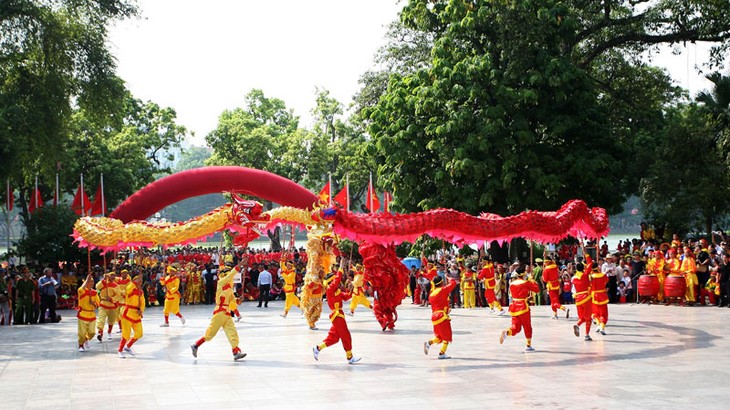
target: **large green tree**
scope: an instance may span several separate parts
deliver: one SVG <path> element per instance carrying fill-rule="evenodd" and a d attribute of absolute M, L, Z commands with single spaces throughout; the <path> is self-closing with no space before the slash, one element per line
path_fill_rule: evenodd
<path fill-rule="evenodd" d="M 730 203 L 726 200 L 730 195 L 730 174 L 717 141 L 715 128 L 712 119 L 707 117 L 705 107 L 692 103 L 668 109 L 664 126 L 651 149 L 656 160 L 647 168 L 645 177 L 641 181 L 641 197 L 647 204 L 646 208 L 648 219 L 665 223 L 671 232 L 685 232 L 692 230 L 711 232 L 714 225 L 730 213 Z"/>
<path fill-rule="evenodd" d="M 570 198 L 581 198 L 614 211 L 637 186 L 637 140 L 651 136 L 662 123 L 662 108 L 678 94 L 666 74 L 639 61 L 639 54 L 658 45 L 687 41 L 718 41 L 718 51 L 726 50 L 730 26 L 725 2 L 697 0 L 644 2 L 527 0 L 519 1 L 410 0 L 401 14 L 405 26 L 434 35 L 430 65 L 412 73 L 391 75 L 387 91 L 373 107 L 365 109 L 380 164 L 380 175 L 394 188 L 399 205 L 408 210 L 447 206 L 474 213 L 486 210 L 499 213 L 514 213 L 526 209 L 554 209 Z"/>
<path fill-rule="evenodd" d="M 69 137 L 69 122 L 75 108 L 84 109 L 94 120 L 104 120 L 118 111 L 124 92 L 123 84 L 115 75 L 115 62 L 107 47 L 108 27 L 113 22 L 135 15 L 137 11 L 131 0 L 84 1 L 68 0 L 3 0 L 0 4 L 0 104 L 0 162 L 4 165 L 0 170 L 0 179 L 12 178 L 15 186 L 28 187 L 37 173 L 51 178 Z"/>

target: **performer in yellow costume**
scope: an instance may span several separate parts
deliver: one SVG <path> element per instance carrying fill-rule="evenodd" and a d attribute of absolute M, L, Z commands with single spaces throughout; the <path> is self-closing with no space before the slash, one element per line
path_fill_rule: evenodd
<path fill-rule="evenodd" d="M 698 279 L 696 273 L 697 266 L 694 253 L 690 247 L 684 247 L 684 257 L 681 262 L 680 267 L 680 272 L 685 276 L 686 284 L 686 289 L 685 298 L 690 305 L 693 305 L 696 301 L 696 293 L 695 289 L 698 284 Z"/>
<path fill-rule="evenodd" d="M 236 361 L 245 357 L 246 353 L 241 352 L 240 348 L 238 347 L 239 339 L 235 326 L 229 312 L 231 302 L 234 298 L 232 283 L 234 275 L 229 267 L 222 267 L 219 276 L 216 293 L 216 306 L 208 328 L 203 336 L 191 346 L 193 356 L 197 357 L 198 348 L 205 342 L 213 339 L 216 335 L 218 331 L 222 328 L 232 348 L 233 358 Z"/>
<path fill-rule="evenodd" d="M 476 286 L 476 268 L 471 269 L 467 268 L 463 268 L 461 275 L 461 284 L 462 290 L 464 297 L 464 308 L 476 308 L 476 296 L 475 292 Z"/>
<path fill-rule="evenodd" d="M 293 261 L 289 260 L 285 260 L 286 255 L 282 255 L 282 260 L 280 261 L 281 275 L 284 281 L 284 291 L 286 296 L 285 303 L 285 308 L 284 313 L 280 315 L 286 319 L 289 310 L 293 306 L 300 308 L 300 301 L 296 294 L 296 273 Z"/>
<path fill-rule="evenodd" d="M 358 305 L 362 305 L 372 310 L 373 309 L 370 303 L 365 294 L 364 289 L 364 270 L 362 265 L 358 264 L 355 267 L 354 277 L 352 283 L 353 288 L 351 293 L 352 299 L 351 299 L 349 316 L 353 316 L 356 308 Z"/>
<path fill-rule="evenodd" d="M 100 301 L 96 291 L 93 288 L 94 281 L 92 275 L 89 274 L 82 285 L 77 291 L 78 303 L 77 312 L 78 326 L 78 352 L 85 352 L 89 350 L 89 342 L 94 336 L 96 320 L 95 310 L 99 305 Z"/>
<path fill-rule="evenodd" d="M 135 357 L 135 353 L 131 346 L 143 336 L 143 328 L 141 322 L 146 305 L 144 294 L 142 290 L 142 276 L 137 274 L 127 286 L 125 294 L 125 302 L 123 307 L 121 320 L 122 324 L 122 337 L 118 349 L 118 356 L 125 359 L 126 353 Z"/>
<path fill-rule="evenodd" d="M 185 300 L 187 304 L 195 304 L 202 303 L 203 299 L 202 278 L 200 270 L 196 269 L 192 269 L 190 273 L 186 289 L 186 295 Z"/>
<path fill-rule="evenodd" d="M 180 298 L 181 296 L 179 291 L 180 283 L 180 279 L 177 273 L 177 269 L 172 266 L 167 266 L 167 275 L 160 280 L 160 284 L 166 287 L 166 291 L 163 314 L 165 322 L 160 325 L 160 327 L 169 327 L 169 318 L 170 312 L 180 318 L 182 324 L 185 325 L 185 318 L 180 313 Z"/>
<path fill-rule="evenodd" d="M 97 338 L 100 343 L 103 339 L 104 322 L 108 322 L 107 335 L 107 340 L 112 340 L 111 331 L 117 319 L 117 305 L 119 301 L 119 286 L 116 281 L 115 276 L 115 272 L 112 271 L 105 274 L 102 280 L 97 283 L 96 288 L 100 301 L 98 316 L 96 323 L 97 334 Z"/>
<path fill-rule="evenodd" d="M 664 298 L 664 284 L 666 277 L 665 264 L 664 253 L 660 250 L 652 252 L 651 256 L 648 261 L 646 270 L 648 274 L 656 276 L 659 282 L 659 289 L 657 297 L 657 301 L 661 302 Z"/>
<path fill-rule="evenodd" d="M 116 279 L 119 291 L 117 305 L 118 305 L 116 319 L 117 317 L 118 329 L 117 333 L 121 333 L 122 326 L 121 323 L 121 319 L 124 308 L 124 301 L 126 296 L 126 292 L 127 286 L 131 283 L 131 279 L 129 276 L 129 271 L 126 269 L 122 269 L 119 276 Z"/>

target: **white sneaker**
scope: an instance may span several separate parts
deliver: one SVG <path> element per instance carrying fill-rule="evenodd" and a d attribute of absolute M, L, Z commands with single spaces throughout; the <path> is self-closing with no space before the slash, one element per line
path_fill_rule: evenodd
<path fill-rule="evenodd" d="M 578 325 L 576 324 L 577 325 L 573 325 L 573 331 L 575 336 L 578 337 L 580 336 L 580 329 Z"/>
<path fill-rule="evenodd" d="M 233 355 L 234 361 L 237 361 L 246 357 L 247 353 L 241 352 L 239 352 Z"/>
<path fill-rule="evenodd" d="M 84 349 L 86 350 L 90 350 L 90 344 L 88 340 L 84 343 Z"/>
<path fill-rule="evenodd" d="M 558 319 L 557 315 L 554 315 L 549 319 L 554 320 L 558 320 Z"/>
<path fill-rule="evenodd" d="M 287 318 L 287 314 L 280 314 L 281 317 L 286 319 Z"/>
<path fill-rule="evenodd" d="M 423 346 L 423 350 L 425 355 L 428 355 L 430 347 L 430 345 L 429 341 L 425 341 Z"/>
<path fill-rule="evenodd" d="M 354 316 L 354 313 L 352 312 L 346 312 L 344 313 L 348 316 Z"/>
<path fill-rule="evenodd" d="M 240 321 L 242 318 L 242 316 L 237 316 L 235 320 L 236 322 L 240 322 Z"/>
<path fill-rule="evenodd" d="M 111 333 L 107 333 L 106 341 L 107 339 L 107 341 L 111 341 L 113 339 Z"/>
<path fill-rule="evenodd" d="M 444 353 L 438 355 L 438 359 L 449 359 L 452 357 Z"/>
<path fill-rule="evenodd" d="M 83 346 L 79 346 L 78 351 L 79 352 L 86 352 L 86 350 Z"/>
<path fill-rule="evenodd" d="M 163 323 L 158 326 L 160 327 L 168 327 L 170 326 L 169 323 Z"/>
<path fill-rule="evenodd" d="M 186 321 L 186 320 L 184 316 L 180 316 L 180 320 L 182 325 L 185 325 Z"/>
<path fill-rule="evenodd" d="M 312 350 L 313 350 L 313 354 L 315 361 L 318 361 L 318 358 L 320 351 L 316 345 Z"/>
<path fill-rule="evenodd" d="M 534 347 L 530 346 L 527 346 L 524 351 L 527 353 L 527 352 L 531 352 L 535 351 Z"/>
<path fill-rule="evenodd" d="M 348 364 L 352 365 L 360 361 L 362 359 L 359 357 L 355 357 L 353 356 L 352 358 L 348 359 Z"/>
<path fill-rule="evenodd" d="M 126 347 L 126 345 L 123 349 L 123 353 L 124 352 L 132 356 L 136 356 L 136 354 L 134 350 L 130 347 Z"/>
<path fill-rule="evenodd" d="M 496 312 L 495 309 L 494 310 L 493 308 L 489 310 L 490 315 L 491 314 L 494 314 Z"/>
<path fill-rule="evenodd" d="M 126 356 L 124 352 L 123 351 L 119 351 L 118 353 L 118 357 L 123 359 L 127 357 Z"/>
<path fill-rule="evenodd" d="M 501 316 L 505 314 L 507 312 L 503 309 L 501 310 L 500 310 L 498 315 Z"/>

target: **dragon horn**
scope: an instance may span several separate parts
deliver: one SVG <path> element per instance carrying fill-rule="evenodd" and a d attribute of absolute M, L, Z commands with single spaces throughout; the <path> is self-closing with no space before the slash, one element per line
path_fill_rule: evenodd
<path fill-rule="evenodd" d="M 231 192 L 231 196 L 235 203 L 240 204 L 245 201 L 244 200 L 244 199 L 240 197 L 237 193 L 233 192 Z"/>

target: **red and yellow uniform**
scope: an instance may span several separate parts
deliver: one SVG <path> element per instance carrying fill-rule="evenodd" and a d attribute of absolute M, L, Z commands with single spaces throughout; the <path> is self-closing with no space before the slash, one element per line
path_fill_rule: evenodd
<path fill-rule="evenodd" d="M 560 302 L 560 279 L 558 267 L 555 262 L 546 257 L 543 273 L 543 281 L 545 282 L 549 295 L 551 304 L 551 308 L 553 312 L 553 318 L 557 318 L 557 310 L 567 311 L 566 307 L 562 306 Z"/>
<path fill-rule="evenodd" d="M 432 314 L 431 319 L 434 330 L 434 337 L 424 343 L 424 353 L 428 354 L 429 347 L 434 344 L 441 344 L 441 348 L 439 354 L 439 359 L 446 359 L 450 357 L 445 354 L 448 346 L 452 341 L 452 331 L 449 314 L 450 310 L 449 303 L 449 296 L 452 290 L 457 286 L 457 282 L 450 278 L 447 284 L 443 286 L 443 279 L 438 276 L 433 279 L 433 287 L 429 295 L 429 300 L 432 310 Z"/>
<path fill-rule="evenodd" d="M 344 317 L 343 306 L 344 302 L 350 299 L 351 295 L 349 292 L 344 292 L 339 288 L 342 281 L 343 272 L 339 271 L 335 274 L 328 274 L 325 279 L 327 302 L 331 312 L 329 316 L 332 324 L 327 336 L 320 345 L 313 347 L 315 360 L 318 360 L 318 355 L 320 351 L 340 341 L 346 353 L 346 357 L 351 364 L 360 360 L 353 358 L 351 336 Z"/>
<path fill-rule="evenodd" d="M 500 344 L 503 343 L 507 336 L 516 336 L 523 328 L 527 346 L 526 351 L 530 351 L 534 350 L 531 345 L 532 333 L 530 306 L 527 302 L 530 292 L 539 292 L 540 288 L 536 281 L 523 279 L 524 271 L 517 270 L 515 273 L 517 278 L 512 281 L 509 288 L 510 293 L 512 297 L 512 302 L 509 307 L 509 311 L 512 318 L 511 327 L 502 331 L 500 338 Z"/>
<path fill-rule="evenodd" d="M 599 329 L 597 330 L 603 334 L 605 334 L 605 329 L 608 319 L 608 305 L 609 301 L 607 291 L 608 278 L 605 274 L 601 272 L 597 266 L 594 266 L 590 275 L 591 281 L 592 313 L 593 318 L 598 322 Z"/>
<path fill-rule="evenodd" d="M 300 301 L 296 294 L 296 272 L 294 268 L 293 263 L 289 262 L 280 261 L 281 275 L 284 281 L 284 285 L 283 289 L 285 293 L 285 309 L 282 316 L 286 317 L 292 306 L 300 307 Z"/>
<path fill-rule="evenodd" d="M 117 303 L 117 316 L 116 314 L 117 322 L 119 327 L 119 331 L 121 331 L 121 319 L 124 307 L 124 302 L 126 295 L 126 290 L 129 283 L 131 283 L 131 279 L 128 274 L 128 270 L 122 269 L 120 272 L 120 276 L 116 278 L 116 283 L 117 281 L 119 291 Z"/>
<path fill-rule="evenodd" d="M 197 358 L 197 350 L 204 342 L 212 340 L 222 327 L 232 349 L 234 360 L 239 360 L 247 355 L 238 348 L 239 341 L 239 337 L 232 319 L 229 313 L 231 301 L 235 299 L 232 283 L 236 273 L 225 266 L 219 276 L 215 297 L 216 305 L 209 325 L 204 336 L 191 346 L 193 352 L 193 356 Z"/>
<path fill-rule="evenodd" d="M 87 280 L 77 291 L 77 300 L 78 338 L 79 350 L 84 351 L 88 346 L 87 342 L 93 338 L 95 333 L 96 317 L 95 309 L 99 306 L 100 301 L 96 290 L 92 289 L 93 281 L 88 277 Z"/>
<path fill-rule="evenodd" d="M 180 301 L 181 295 L 179 291 L 180 283 L 180 279 L 177 275 L 177 270 L 173 267 L 169 266 L 167 269 L 167 275 L 160 280 L 161 285 L 165 286 L 166 290 L 163 313 L 165 322 L 162 326 L 169 326 L 169 315 L 173 314 L 180 318 L 183 325 L 185 324 L 185 319 L 180 313 Z"/>
<path fill-rule="evenodd" d="M 197 270 L 192 270 L 189 276 L 188 283 L 186 289 L 185 302 L 188 304 L 197 304 L 203 302 L 203 293 L 201 272 Z"/>
<path fill-rule="evenodd" d="M 355 272 L 352 283 L 353 287 L 352 293 L 352 297 L 350 305 L 350 314 L 352 315 L 358 305 L 362 305 L 372 310 L 373 308 L 370 303 L 365 294 L 364 289 L 364 272 L 362 266 L 358 265 L 355 268 Z"/>
<path fill-rule="evenodd" d="M 119 345 L 118 351 L 120 357 L 124 357 L 123 351 L 135 355 L 131 349 L 132 345 L 143 336 L 142 318 L 146 306 L 145 302 L 145 298 L 141 287 L 142 279 L 140 275 L 136 275 L 132 282 L 127 285 L 125 293 L 125 302 L 123 306 L 121 319 L 122 325 L 122 338 Z"/>
<path fill-rule="evenodd" d="M 652 253 L 652 257 L 647 261 L 647 266 L 646 271 L 649 273 L 647 274 L 656 276 L 659 282 L 659 289 L 657 297 L 658 302 L 664 300 L 664 284 L 666 276 L 665 267 L 665 263 L 664 256 L 662 251 L 659 250 Z"/>
<path fill-rule="evenodd" d="M 572 279 L 572 284 L 575 289 L 574 298 L 578 317 L 578 321 L 574 326 L 574 332 L 576 336 L 580 335 L 579 326 L 585 322 L 585 331 L 586 339 L 590 340 L 590 333 L 592 309 L 592 303 L 591 284 L 589 272 L 592 270 L 592 263 L 589 255 L 587 257 L 584 269 L 577 269 Z"/>
<path fill-rule="evenodd" d="M 694 254 L 692 253 L 691 248 L 685 246 L 684 257 L 681 262 L 679 270 L 682 275 L 684 275 L 686 282 L 686 288 L 685 299 L 690 303 L 694 303 L 696 300 L 696 293 L 695 289 L 699 282 L 696 273 L 697 266 Z"/>
<path fill-rule="evenodd" d="M 496 310 L 503 311 L 503 309 L 496 297 L 495 292 L 496 284 L 494 264 L 490 261 L 486 261 L 478 276 L 479 279 L 484 281 L 484 285 L 485 289 L 484 294 L 489 306 L 492 311 Z"/>
<path fill-rule="evenodd" d="M 119 299 L 119 295 L 120 289 L 114 277 L 114 273 L 107 273 L 102 280 L 97 283 L 96 288 L 100 301 L 98 315 L 98 319 L 96 325 L 98 335 L 97 337 L 100 342 L 102 339 L 104 323 L 108 323 L 107 333 L 109 338 L 111 338 L 111 331 L 117 319 L 117 306 Z"/>
<path fill-rule="evenodd" d="M 476 282 L 476 272 L 466 268 L 463 268 L 461 275 L 461 286 L 464 297 L 464 308 L 476 308 L 476 298 L 475 294 Z"/>

